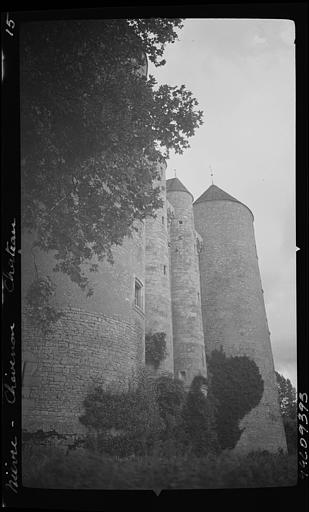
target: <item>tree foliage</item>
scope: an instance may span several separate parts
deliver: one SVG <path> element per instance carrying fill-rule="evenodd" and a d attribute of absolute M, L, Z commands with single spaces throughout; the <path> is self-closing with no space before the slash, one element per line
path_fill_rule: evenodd
<path fill-rule="evenodd" d="M 90 431 L 95 432 L 100 436 L 102 445 L 105 449 L 122 453 L 130 452 L 136 448 L 139 450 L 149 442 L 163 426 L 159 413 L 155 389 L 152 380 L 146 375 L 141 375 L 135 388 L 131 387 L 129 390 L 116 392 L 112 387 L 107 388 L 97 387 L 85 397 L 83 402 L 84 410 L 84 414 L 79 417 L 80 422 L 87 427 Z M 116 435 L 111 434 L 112 430 L 117 430 Z"/>
<path fill-rule="evenodd" d="M 282 417 L 288 417 L 292 419 L 296 418 L 297 405 L 296 398 L 296 391 L 291 382 L 288 378 L 286 378 L 278 372 L 276 370 L 276 379 L 279 398 L 280 409 Z"/>
<path fill-rule="evenodd" d="M 264 383 L 257 366 L 255 362 L 246 356 L 227 357 L 222 350 L 214 350 L 208 359 L 208 367 L 211 380 L 211 389 L 217 404 L 216 421 L 216 426 L 219 442 L 222 449 L 229 448 L 234 448 L 241 435 L 242 431 L 239 427 L 240 420 L 254 408 L 258 405 L 262 397 L 264 389 Z"/>
<path fill-rule="evenodd" d="M 21 120 L 22 228 L 36 233 L 36 246 L 45 251 L 54 251 L 56 261 L 55 270 L 63 272 L 91 295 L 87 272 L 97 270 L 96 260 L 113 260 L 111 247 L 122 243 L 124 236 L 134 233 L 135 223 L 154 213 L 161 205 L 158 187 L 154 188 L 153 183 L 158 175 L 158 161 L 168 156 L 170 149 L 180 154 L 188 145 L 188 139 L 202 122 L 202 112 L 197 110 L 197 101 L 185 87 L 158 86 L 152 76 L 145 77 L 145 53 L 156 66 L 164 64 L 162 57 L 165 45 L 177 39 L 176 29 L 182 27 L 182 19 L 171 19 L 153 19 L 85 21 L 59 21 L 22 24 L 21 36 Z"/>
<path fill-rule="evenodd" d="M 52 282 L 49 276 L 44 277 L 37 277 L 29 286 L 26 297 L 29 310 L 28 311 L 28 317 L 33 326 L 44 334 L 47 334 L 51 332 L 51 326 L 64 315 L 62 312 L 55 309 L 49 302 L 55 291 L 55 286 Z"/>
<path fill-rule="evenodd" d="M 296 391 L 291 382 L 288 378 L 286 378 L 278 372 L 276 372 L 276 377 L 279 400 L 280 409 L 283 421 L 287 443 L 288 453 L 295 453 L 297 448 L 297 422 L 296 418 L 297 410 Z"/>
<path fill-rule="evenodd" d="M 156 399 L 158 404 L 160 416 L 165 426 L 165 434 L 170 435 L 178 425 L 181 419 L 182 408 L 184 404 L 186 394 L 182 381 L 169 376 L 161 376 L 155 381 L 156 391 Z"/>
<path fill-rule="evenodd" d="M 182 413 L 184 424 L 184 429 L 192 446 L 193 452 L 197 455 L 205 455 L 208 453 L 218 451 L 219 446 L 216 428 L 215 414 L 216 408 L 214 396 L 210 391 L 207 379 L 205 377 L 198 375 L 192 381 Z"/>

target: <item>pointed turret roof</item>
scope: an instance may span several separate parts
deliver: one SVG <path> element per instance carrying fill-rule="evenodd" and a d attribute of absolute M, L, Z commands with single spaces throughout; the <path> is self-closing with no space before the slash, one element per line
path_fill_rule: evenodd
<path fill-rule="evenodd" d="M 166 180 L 166 188 L 167 192 L 178 191 L 186 192 L 191 195 L 193 201 L 193 196 L 188 190 L 176 176 L 175 178 L 173 178 Z"/>
<path fill-rule="evenodd" d="M 241 204 L 247 208 L 248 208 L 253 217 L 253 215 L 250 209 L 245 205 L 235 198 L 218 187 L 216 185 L 212 184 L 194 203 L 195 204 L 206 201 L 214 201 L 221 200 L 237 202 L 237 203 Z"/>

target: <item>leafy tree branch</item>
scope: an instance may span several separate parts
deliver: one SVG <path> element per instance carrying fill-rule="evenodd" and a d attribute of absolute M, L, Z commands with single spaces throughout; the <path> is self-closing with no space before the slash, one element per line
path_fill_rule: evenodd
<path fill-rule="evenodd" d="M 177 39 L 176 29 L 182 28 L 182 19 L 170 19 L 79 21 L 58 21 L 23 24 L 21 34 L 21 87 L 22 229 L 36 233 L 36 246 L 45 251 L 54 251 L 56 262 L 54 270 L 63 272 L 90 294 L 88 270 L 94 270 L 94 260 L 113 260 L 112 247 L 121 244 L 124 238 L 133 234 L 137 222 L 155 213 L 162 203 L 158 188 L 153 187 L 154 180 L 158 177 L 157 162 L 163 158 L 167 158 L 171 150 L 180 153 L 189 146 L 188 140 L 202 122 L 202 112 L 197 109 L 197 102 L 185 87 L 158 86 L 152 76 L 148 78 L 140 71 L 145 68 L 145 53 L 155 65 L 163 65 L 162 55 L 165 45 Z"/>

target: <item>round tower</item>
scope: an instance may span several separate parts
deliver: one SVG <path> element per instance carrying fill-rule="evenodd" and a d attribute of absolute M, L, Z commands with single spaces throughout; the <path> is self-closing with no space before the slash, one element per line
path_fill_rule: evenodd
<path fill-rule="evenodd" d="M 173 324 L 174 364 L 175 375 L 183 380 L 186 386 L 190 385 L 194 376 L 200 374 L 206 376 L 206 362 L 201 310 L 200 291 L 200 283 L 198 263 L 198 248 L 197 237 L 194 226 L 192 202 L 194 198 L 191 194 L 177 178 L 167 180 L 167 198 L 175 210 L 170 226 L 170 250 L 171 272 L 171 289 Z"/>
<path fill-rule="evenodd" d="M 131 238 L 126 238 L 122 245 L 113 249 L 114 265 L 104 261 L 98 261 L 98 271 L 87 274 L 95 292 L 90 298 L 63 273 L 53 273 L 55 261 L 52 253 L 44 253 L 37 250 L 32 251 L 32 238 L 28 235 L 22 238 L 22 357 L 23 365 L 22 404 L 23 428 L 30 431 L 37 430 L 55 430 L 60 433 L 71 434 L 84 433 L 84 428 L 78 419 L 83 412 L 83 402 L 89 390 L 96 386 L 112 384 L 117 388 L 125 389 L 145 362 L 145 318 L 144 307 L 145 273 L 145 251 L 144 224 L 138 223 L 139 229 Z M 51 332 L 45 335 L 31 322 L 27 300 L 27 291 L 36 277 L 43 278 L 50 276 L 55 286 L 55 292 L 50 304 L 64 315 L 53 324 Z"/>
<path fill-rule="evenodd" d="M 258 367 L 264 383 L 264 391 L 260 404 L 243 419 L 240 425 L 244 430 L 236 446 L 236 450 L 249 451 L 255 449 L 275 451 L 281 448 L 286 451 L 286 441 L 279 406 L 273 359 L 257 255 L 253 223 L 253 215 L 249 208 L 213 184 L 194 204 L 194 213 L 195 225 L 203 239 L 203 248 L 200 254 L 200 265 L 202 310 L 206 352 L 207 356 L 214 350 L 222 347 L 227 356 L 245 355 L 254 360 Z"/>
<path fill-rule="evenodd" d="M 166 164 L 164 160 L 159 164 L 160 177 L 154 185 L 161 188 L 160 194 L 163 204 L 162 208 L 158 209 L 155 218 L 151 217 L 147 218 L 145 222 L 145 327 L 146 335 L 161 332 L 165 332 L 166 350 L 166 356 L 160 363 L 156 371 L 172 373 L 174 372 L 171 299 L 170 288 L 170 273 L 168 239 L 168 226 L 166 196 L 166 182 L 165 178 Z"/>

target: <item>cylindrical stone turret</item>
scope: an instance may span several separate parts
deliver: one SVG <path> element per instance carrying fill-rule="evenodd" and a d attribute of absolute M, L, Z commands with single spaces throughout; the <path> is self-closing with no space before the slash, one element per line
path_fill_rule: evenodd
<path fill-rule="evenodd" d="M 22 358 L 23 362 L 22 411 L 23 428 L 30 431 L 43 430 L 55 430 L 60 433 L 71 434 L 84 433 L 84 428 L 78 418 L 84 411 L 83 402 L 88 392 L 94 386 L 113 384 L 116 389 L 125 389 L 145 362 L 145 328 L 144 305 L 145 275 L 145 250 L 144 227 L 143 223 L 137 223 L 139 230 L 130 238 L 126 238 L 122 245 L 113 250 L 114 264 L 98 261 L 98 271 L 87 274 L 95 292 L 90 298 L 62 272 L 54 273 L 52 269 L 56 261 L 51 252 L 45 253 L 32 249 L 33 239 L 27 234 L 22 241 Z M 45 335 L 30 322 L 27 293 L 31 284 L 37 277 L 44 278 L 49 275 L 57 288 L 50 304 L 64 314 L 53 326 L 50 333 Z"/>
<path fill-rule="evenodd" d="M 206 376 L 206 363 L 201 311 L 200 290 L 200 282 L 198 264 L 198 251 L 197 237 L 194 226 L 192 202 L 194 198 L 177 178 L 167 180 L 167 197 L 174 209 L 174 216 L 170 225 L 170 248 L 171 270 L 171 288 L 173 323 L 174 361 L 175 376 L 182 379 L 187 387 L 195 376 L 199 374 Z"/>
<path fill-rule="evenodd" d="M 163 372 L 174 373 L 173 348 L 172 323 L 172 316 L 170 286 L 170 268 L 169 263 L 168 230 L 166 196 L 165 186 L 166 187 L 165 173 L 166 167 L 166 162 L 159 162 L 160 178 L 153 186 L 161 188 L 160 197 L 163 202 L 163 206 L 156 211 L 156 218 L 150 217 L 146 219 L 145 224 L 146 249 L 145 258 L 146 267 L 145 278 L 145 327 L 146 335 L 161 332 L 165 332 L 166 350 L 166 356 L 160 363 L 157 369 L 159 373 Z"/>
<path fill-rule="evenodd" d="M 201 293 L 203 321 L 207 358 L 213 350 L 222 348 L 227 356 L 245 355 L 254 360 L 258 367 L 264 383 L 264 392 L 260 403 L 239 424 L 244 430 L 236 446 L 236 451 L 265 450 L 274 452 L 280 449 L 286 450 L 286 440 L 279 406 L 272 352 L 257 256 L 252 213 L 247 207 L 213 184 L 194 204 L 195 227 L 203 238 L 203 248 L 200 254 Z"/>

